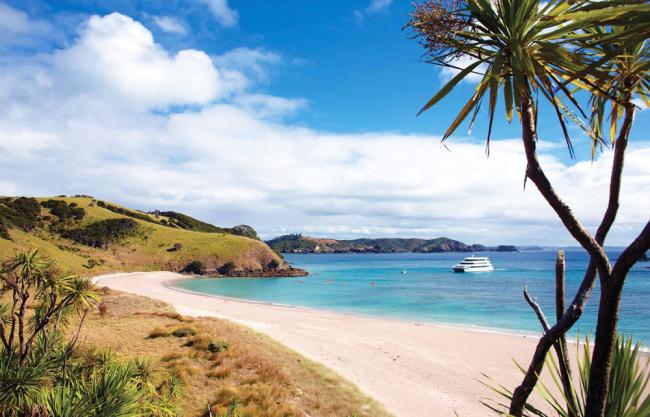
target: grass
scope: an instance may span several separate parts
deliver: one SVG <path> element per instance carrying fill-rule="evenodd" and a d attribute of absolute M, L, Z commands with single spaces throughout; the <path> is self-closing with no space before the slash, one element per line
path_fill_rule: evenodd
<path fill-rule="evenodd" d="M 211 318 L 186 318 L 179 315 L 164 303 L 137 296 L 109 291 L 102 300 L 107 309 L 103 317 L 97 312 L 93 312 L 86 321 L 80 338 L 85 344 L 101 348 L 108 348 L 124 358 L 147 357 L 154 372 L 173 372 L 185 382 L 185 388 L 178 404 L 183 417 L 201 417 L 207 415 L 207 405 L 212 405 L 214 416 L 223 413 L 234 400 L 240 401 L 240 411 L 248 417 L 350 417 L 390 417 L 380 405 L 365 396 L 352 384 L 326 368 L 305 358 L 274 341 L 247 328 L 224 320 Z"/>
<path fill-rule="evenodd" d="M 261 241 L 230 234 L 193 232 L 135 219 L 139 226 L 140 231 L 136 236 L 125 239 L 106 250 L 88 247 L 54 235 L 45 228 L 28 233 L 13 229 L 9 232 L 14 241 L 0 239 L 0 257 L 10 257 L 18 250 L 38 248 L 41 253 L 54 259 L 65 269 L 86 276 L 115 271 L 136 271 L 167 270 L 178 271 L 194 260 L 200 260 L 207 269 L 215 269 L 230 261 L 243 268 L 260 269 L 273 260 L 281 261 L 279 257 Z M 91 198 L 57 198 L 70 203 L 74 202 L 86 211 L 84 219 L 80 222 L 82 226 L 100 220 L 120 218 L 131 218 L 98 206 Z M 89 268 L 89 259 L 97 259 L 101 264 Z M 182 248 L 176 251 L 167 251 L 176 244 L 180 244 Z M 155 221 L 165 218 L 148 215 Z M 37 198 L 41 202 L 51 198 Z M 48 214 L 45 208 L 41 214 Z"/>

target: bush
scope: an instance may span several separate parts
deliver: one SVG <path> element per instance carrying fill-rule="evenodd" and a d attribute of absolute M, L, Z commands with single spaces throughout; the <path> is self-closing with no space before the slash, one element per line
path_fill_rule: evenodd
<path fill-rule="evenodd" d="M 115 206 L 104 202 L 105 201 L 98 201 L 97 204 L 98 206 L 106 209 L 115 213 L 120 214 L 148 222 L 158 224 L 158 223 L 149 216 L 145 214 L 136 212 L 120 207 Z"/>
<path fill-rule="evenodd" d="M 182 249 L 182 244 L 178 243 L 174 243 L 174 245 L 170 248 L 166 250 L 169 252 L 176 252 Z"/>
<path fill-rule="evenodd" d="M 273 270 L 277 269 L 280 265 L 280 263 L 275 259 L 274 259 L 270 261 L 267 266 L 269 269 Z"/>
<path fill-rule="evenodd" d="M 202 274 L 206 271 L 202 262 L 197 260 L 195 260 L 191 262 L 182 270 L 182 272 L 187 273 L 199 275 L 204 275 Z"/>
<path fill-rule="evenodd" d="M 138 223 L 131 219 L 120 218 L 118 219 L 109 219 L 95 222 L 81 228 L 66 231 L 62 232 L 62 236 L 88 246 L 105 249 L 112 244 L 124 238 L 136 234 Z"/>
<path fill-rule="evenodd" d="M 236 269 L 236 264 L 232 261 L 228 261 L 218 269 L 218 272 L 223 275 L 227 275 Z"/>
<path fill-rule="evenodd" d="M 180 337 L 185 337 L 192 336 L 196 335 L 196 331 L 194 329 L 187 327 L 182 327 L 175 329 L 171 334 L 172 336 L 182 338 Z"/>
<path fill-rule="evenodd" d="M 91 258 L 90 260 L 89 258 L 85 266 L 86 268 L 91 269 L 97 266 L 101 265 L 101 261 L 97 260 L 98 259 Z"/>
<path fill-rule="evenodd" d="M 231 233 L 237 235 L 246 237 L 254 239 L 259 239 L 257 233 L 254 228 L 248 225 L 238 225 L 236 226 L 235 226 L 230 229 Z"/>
<path fill-rule="evenodd" d="M 77 207 L 77 203 L 71 203 L 69 204 L 62 200 L 54 200 L 50 199 L 41 203 L 42 206 L 50 209 L 50 213 L 58 217 L 60 221 L 64 221 L 70 219 L 78 220 L 82 220 L 86 213 L 83 208 Z"/>
<path fill-rule="evenodd" d="M 213 353 L 218 353 L 227 350 L 229 347 L 229 343 L 224 341 L 217 341 L 215 342 L 210 342 L 207 347 L 208 351 L 209 351 Z"/>
<path fill-rule="evenodd" d="M 170 336 L 170 332 L 168 330 L 161 327 L 155 327 L 149 334 L 147 338 L 149 339 L 153 339 L 161 337 L 166 337 Z"/>
<path fill-rule="evenodd" d="M 15 199 L 7 198 L 0 200 L 0 238 L 11 240 L 8 229 L 15 227 L 27 232 L 31 231 L 37 224 L 40 212 L 40 206 L 37 200 L 33 198 L 20 197 Z"/>

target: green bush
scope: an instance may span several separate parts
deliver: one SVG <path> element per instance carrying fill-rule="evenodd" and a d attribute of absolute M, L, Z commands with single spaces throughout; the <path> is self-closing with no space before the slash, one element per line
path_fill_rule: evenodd
<path fill-rule="evenodd" d="M 120 207 L 115 206 L 104 202 L 105 201 L 98 201 L 97 206 L 104 208 L 115 213 L 124 215 L 130 217 L 145 221 L 152 223 L 158 224 L 159 223 L 146 214 L 133 211 Z"/>
<path fill-rule="evenodd" d="M 254 228 L 248 225 L 238 225 L 231 228 L 230 231 L 233 234 L 250 238 L 255 239 L 259 239 L 258 235 Z"/>
<path fill-rule="evenodd" d="M 202 262 L 197 260 L 195 260 L 191 262 L 182 270 L 182 272 L 191 274 L 202 275 L 206 271 Z"/>
<path fill-rule="evenodd" d="M 280 265 L 280 263 L 276 260 L 274 259 L 270 261 L 267 266 L 268 268 L 273 270 L 277 269 Z"/>
<path fill-rule="evenodd" d="M 77 203 L 71 203 L 69 204 L 62 200 L 54 200 L 50 199 L 41 203 L 42 206 L 50 209 L 50 213 L 58 217 L 60 221 L 64 221 L 70 219 L 78 220 L 82 220 L 86 214 L 84 208 L 77 207 Z"/>
<path fill-rule="evenodd" d="M 215 342 L 210 342 L 207 347 L 208 351 L 209 351 L 213 353 L 218 353 L 227 350 L 229 347 L 229 343 L 224 341 L 217 341 Z"/>
<path fill-rule="evenodd" d="M 122 239 L 135 234 L 138 227 L 138 223 L 131 219 L 120 218 L 116 219 L 108 219 L 95 222 L 81 228 L 64 231 L 62 236 L 88 246 L 105 249 L 112 244 Z"/>
<path fill-rule="evenodd" d="M 172 336 L 181 338 L 184 337 L 192 336 L 196 335 L 196 331 L 194 329 L 187 327 L 182 327 L 174 330 L 171 334 Z"/>
<path fill-rule="evenodd" d="M 20 197 L 15 199 L 9 198 L 0 199 L 0 238 L 11 240 L 8 229 L 15 227 L 27 232 L 33 230 L 36 226 L 39 218 L 40 210 L 40 206 L 37 200 L 33 198 Z"/>
<path fill-rule="evenodd" d="M 227 275 L 236 269 L 236 264 L 232 261 L 228 261 L 218 269 L 218 272 L 223 275 Z"/>
<path fill-rule="evenodd" d="M 620 336 L 614 348 L 610 378 L 611 386 L 606 400 L 605 417 L 647 417 L 650 412 L 650 397 L 648 393 L 648 385 L 650 381 L 650 369 L 642 352 L 642 347 L 640 343 L 633 343 L 632 339 Z M 558 360 L 554 355 L 549 355 L 545 363 L 546 369 L 552 377 L 552 385 L 547 385 L 541 380 L 536 387 L 542 398 L 548 403 L 549 407 L 554 409 L 559 417 L 576 416 L 584 416 L 586 406 L 585 402 L 590 383 L 591 349 L 589 340 L 585 339 L 583 343 L 576 343 L 578 377 L 576 382 L 572 381 L 568 390 L 575 396 L 577 410 L 568 404 L 572 403 L 567 397 L 565 388 L 562 383 L 562 378 Z M 496 386 L 489 382 L 485 384 L 506 399 L 509 405 L 512 398 L 512 392 L 503 386 Z M 526 405 L 527 416 L 546 417 L 545 413 L 530 405 Z M 509 411 L 505 404 L 495 406 L 483 403 L 494 411 L 501 413 Z"/>

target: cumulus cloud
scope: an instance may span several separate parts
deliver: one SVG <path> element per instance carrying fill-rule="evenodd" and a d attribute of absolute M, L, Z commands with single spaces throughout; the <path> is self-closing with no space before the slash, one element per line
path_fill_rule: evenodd
<path fill-rule="evenodd" d="M 199 0 L 209 8 L 215 19 L 225 27 L 232 27 L 237 25 L 239 17 L 237 11 L 229 7 L 228 0 Z"/>
<path fill-rule="evenodd" d="M 80 31 L 78 40 L 70 47 L 56 52 L 51 59 L 50 75 L 56 82 L 54 87 L 60 89 L 62 94 L 78 93 L 91 99 L 96 96 L 111 97 L 116 104 L 129 107 L 162 109 L 176 105 L 203 105 L 225 96 L 242 87 L 243 81 L 228 72 L 221 72 L 214 66 L 211 58 L 203 51 L 188 49 L 179 51 L 172 55 L 155 42 L 150 31 L 141 24 L 124 15 L 114 13 L 104 17 L 92 16 Z"/>
<path fill-rule="evenodd" d="M 532 184 L 522 189 L 525 164 L 522 146 L 518 140 L 494 140 L 490 158 L 485 157 L 483 143 L 450 140 L 451 153 L 441 146 L 438 137 L 382 133 L 350 134 L 331 133 L 288 123 L 282 117 L 303 109 L 306 101 L 266 95 L 244 89 L 241 84 L 253 85 L 245 73 L 196 51 L 187 52 L 200 62 L 186 81 L 183 51 L 173 55 L 154 42 L 151 33 L 138 23 L 120 14 L 91 18 L 70 47 L 25 63 L 3 64 L 0 80 L 0 193 L 38 195 L 89 194 L 145 210 L 176 209 L 220 225 L 250 223 L 267 237 L 290 231 L 342 237 L 392 235 L 430 237 L 445 235 L 470 242 L 567 244 L 572 241 Z M 587 226 L 594 229 L 604 209 L 611 155 L 608 151 L 593 161 L 568 164 L 547 152 L 539 158 L 559 190 Z M 627 160 L 620 216 L 609 243 L 625 243 L 635 234 L 646 219 L 650 177 L 650 143 L 632 144 Z M 193 104 L 173 111 L 159 111 L 160 106 Z"/>
<path fill-rule="evenodd" d="M 183 35 L 187 33 L 187 30 L 184 24 L 178 19 L 174 17 L 168 16 L 154 16 L 154 21 L 159 28 L 165 32 L 179 34 Z"/>
<path fill-rule="evenodd" d="M 369 4 L 365 8 L 361 10 L 354 10 L 353 14 L 358 23 L 362 23 L 366 16 L 377 13 L 382 12 L 388 9 L 391 4 L 392 4 L 393 0 L 371 0 Z"/>

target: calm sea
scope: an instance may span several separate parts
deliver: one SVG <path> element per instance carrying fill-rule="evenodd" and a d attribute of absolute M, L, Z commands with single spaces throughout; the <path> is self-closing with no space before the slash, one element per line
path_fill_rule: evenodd
<path fill-rule="evenodd" d="M 504 331 L 538 334 L 541 328 L 522 296 L 523 285 L 528 284 L 529 292 L 537 298 L 550 320 L 554 315 L 554 268 L 556 252 L 546 250 L 515 253 L 497 253 L 475 254 L 489 256 L 495 268 L 493 272 L 467 274 L 453 273 L 451 266 L 469 254 L 453 253 L 417 254 L 319 254 L 287 255 L 286 260 L 310 272 L 309 277 L 291 278 L 201 279 L 180 281 L 177 285 L 183 289 L 235 298 L 325 309 L 336 311 Z M 624 292 L 620 322 L 620 331 L 641 341 L 650 342 L 650 268 L 650 262 L 637 264 L 629 274 Z M 567 250 L 567 305 L 581 280 L 589 258 L 582 250 Z M 573 333 L 593 333 L 599 292 L 597 287 L 582 318 L 573 329 Z M 611 259 L 617 258 L 618 252 L 609 251 Z"/>

